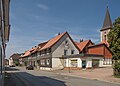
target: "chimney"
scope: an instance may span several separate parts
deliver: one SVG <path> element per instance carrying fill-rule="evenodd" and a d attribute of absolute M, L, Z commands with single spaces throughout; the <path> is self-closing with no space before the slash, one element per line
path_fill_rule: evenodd
<path fill-rule="evenodd" d="M 83 42 L 83 39 L 80 39 L 80 42 Z"/>
<path fill-rule="evenodd" d="M 60 35 L 60 32 L 57 34 Z"/>

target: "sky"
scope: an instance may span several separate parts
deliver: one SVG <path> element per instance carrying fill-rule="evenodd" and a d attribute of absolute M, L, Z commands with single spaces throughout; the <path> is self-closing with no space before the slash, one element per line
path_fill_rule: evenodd
<path fill-rule="evenodd" d="M 54 37 L 57 33 L 61 32 L 60 33 L 67 31 L 73 39 L 73 40 L 78 41 L 81 39 L 87 40 L 89 39 L 93 41 L 95 43 L 99 43 L 100 41 L 100 30 L 102 27 L 105 16 L 107 6 L 109 7 L 109 11 L 111 16 L 112 21 L 114 22 L 114 20 L 118 17 L 120 17 L 120 10 L 119 12 L 120 4 L 120 0 L 11 0 L 10 5 L 10 21 L 11 29 L 10 36 L 10 40 L 7 45 L 6 54 L 7 59 L 8 57 L 14 53 L 23 53 L 27 50 L 28 50 L 42 42 L 46 41 Z"/>

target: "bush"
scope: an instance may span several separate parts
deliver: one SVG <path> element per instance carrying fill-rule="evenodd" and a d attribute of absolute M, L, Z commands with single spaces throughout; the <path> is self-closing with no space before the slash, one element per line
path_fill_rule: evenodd
<path fill-rule="evenodd" d="M 116 76 L 120 76 L 120 62 L 115 62 L 113 66 L 114 72 L 115 77 Z"/>

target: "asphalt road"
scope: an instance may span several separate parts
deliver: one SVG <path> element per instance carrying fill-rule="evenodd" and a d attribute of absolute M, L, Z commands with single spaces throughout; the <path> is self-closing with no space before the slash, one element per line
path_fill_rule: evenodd
<path fill-rule="evenodd" d="M 96 80 L 85 79 L 77 77 L 68 76 L 59 74 L 56 74 L 52 72 L 41 71 L 35 70 L 27 70 L 24 68 L 19 68 L 19 70 L 12 71 L 12 73 L 11 74 L 14 79 L 14 84 L 15 82 L 14 86 L 120 86 L 120 84 L 116 84 L 105 82 L 100 81 Z M 11 86 L 13 86 L 12 84 Z"/>

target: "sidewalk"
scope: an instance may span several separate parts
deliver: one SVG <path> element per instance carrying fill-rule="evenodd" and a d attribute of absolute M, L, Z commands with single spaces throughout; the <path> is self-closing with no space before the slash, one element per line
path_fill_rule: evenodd
<path fill-rule="evenodd" d="M 65 75 L 77 77 L 85 78 L 89 79 L 93 79 L 103 81 L 114 83 L 116 83 L 120 84 L 120 78 L 115 78 L 113 75 L 113 69 L 110 67 L 106 67 L 108 68 L 99 68 L 95 69 L 81 70 L 70 70 L 70 72 L 69 74 L 69 70 L 65 70 L 55 71 L 51 71 L 57 74 Z"/>

